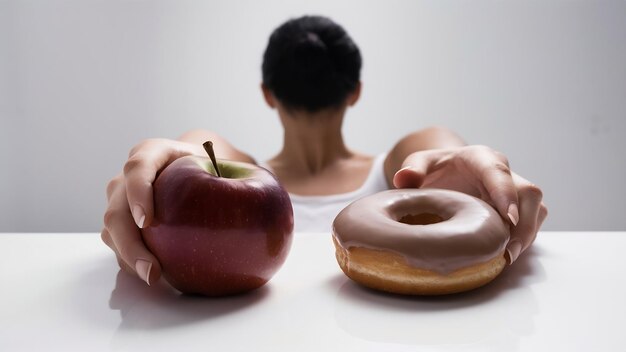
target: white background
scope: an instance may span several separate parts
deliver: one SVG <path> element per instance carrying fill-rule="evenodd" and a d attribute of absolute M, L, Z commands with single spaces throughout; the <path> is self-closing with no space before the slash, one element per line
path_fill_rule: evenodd
<path fill-rule="evenodd" d="M 270 32 L 286 19 L 304 14 L 325 14 L 342 24 L 360 46 L 364 59 L 362 100 L 348 115 L 344 131 L 351 147 L 374 154 L 384 151 L 407 132 L 435 124 L 453 128 L 470 143 L 487 144 L 509 155 L 514 170 L 543 187 L 550 214 L 544 228 L 550 230 L 624 230 L 626 226 L 626 170 L 624 134 L 626 130 L 626 2 L 622 1 L 236 1 L 138 1 L 82 0 L 0 1 L 0 231 L 100 231 L 105 203 L 104 189 L 107 181 L 121 169 L 128 151 L 138 140 L 154 136 L 173 138 L 192 128 L 213 129 L 261 161 L 279 150 L 283 138 L 276 114 L 264 105 L 259 89 L 261 57 Z"/>

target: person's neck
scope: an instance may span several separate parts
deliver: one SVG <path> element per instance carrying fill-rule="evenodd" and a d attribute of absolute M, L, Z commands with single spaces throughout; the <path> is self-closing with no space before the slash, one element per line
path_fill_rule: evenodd
<path fill-rule="evenodd" d="M 344 142 L 341 130 L 345 109 L 337 109 L 311 113 L 304 111 L 279 111 L 284 128 L 284 135 L 283 150 L 273 159 L 283 167 L 287 165 L 291 171 L 301 175 L 312 175 L 318 173 L 339 159 L 349 157 L 353 154 L 348 150 Z"/>

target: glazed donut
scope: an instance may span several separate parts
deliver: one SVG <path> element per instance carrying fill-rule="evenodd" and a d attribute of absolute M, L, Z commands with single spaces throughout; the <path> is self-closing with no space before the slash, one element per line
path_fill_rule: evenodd
<path fill-rule="evenodd" d="M 339 213 L 333 223 L 333 239 L 336 249 L 336 258 L 343 272 L 354 281 L 371 288 L 394 293 L 412 295 L 437 295 L 455 293 L 469 290 L 485 285 L 494 279 L 506 266 L 505 248 L 510 236 L 509 227 L 489 204 L 477 198 L 459 192 L 439 189 L 399 189 L 385 191 L 356 200 Z"/>

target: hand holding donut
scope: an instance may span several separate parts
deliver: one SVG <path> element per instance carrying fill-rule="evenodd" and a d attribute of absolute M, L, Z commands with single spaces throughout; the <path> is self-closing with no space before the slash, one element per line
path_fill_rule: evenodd
<path fill-rule="evenodd" d="M 503 154 L 484 146 L 467 146 L 457 148 L 428 150 L 412 153 L 404 161 L 401 169 L 396 172 L 393 181 L 395 188 L 438 188 L 454 190 L 469 194 L 481 199 L 493 206 L 504 219 L 508 219 L 513 226 L 511 230 L 511 238 L 507 246 L 508 262 L 512 263 L 531 245 L 547 215 L 547 209 L 542 200 L 542 192 L 540 188 L 515 173 L 511 172 L 507 158 Z"/>

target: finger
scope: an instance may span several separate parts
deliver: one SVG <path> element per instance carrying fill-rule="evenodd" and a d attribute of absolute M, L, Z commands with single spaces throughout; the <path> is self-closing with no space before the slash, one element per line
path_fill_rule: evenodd
<path fill-rule="evenodd" d="M 479 178 L 482 180 L 483 186 L 491 199 L 491 202 L 499 213 L 504 219 L 508 218 L 513 225 L 517 226 L 520 218 L 520 214 L 518 194 L 507 160 L 500 155 L 492 152 L 485 153 L 483 152 L 474 156 L 469 159 L 469 163 L 475 163 L 478 167 Z M 471 164 L 467 166 L 473 167 Z"/>
<path fill-rule="evenodd" d="M 116 259 L 119 267 L 126 272 L 131 275 L 137 275 L 136 271 L 135 269 L 130 267 L 127 263 L 123 261 L 119 255 L 116 255 Z"/>
<path fill-rule="evenodd" d="M 160 167 L 155 161 L 146 157 L 145 154 L 135 154 L 133 157 L 129 158 L 124 167 L 124 177 L 127 200 L 134 221 L 137 227 L 142 228 L 149 226 L 152 221 L 153 215 L 153 193 L 152 184 Z"/>
<path fill-rule="evenodd" d="M 545 204 L 542 202 L 540 205 L 537 224 L 538 223 L 537 227 L 537 231 L 542 227 L 543 223 L 547 217 L 548 215 L 548 210 Z"/>
<path fill-rule="evenodd" d="M 123 178 L 124 177 L 120 174 L 115 177 L 107 184 L 106 191 L 106 195 L 107 201 L 110 201 L 112 195 L 115 189 L 117 188 L 124 182 Z"/>
<path fill-rule="evenodd" d="M 161 269 L 157 259 L 151 254 L 144 244 L 139 230 L 135 225 L 130 214 L 125 215 L 121 214 L 112 215 L 108 212 L 108 230 L 111 234 L 111 238 L 118 254 L 118 257 L 124 264 L 120 266 L 137 275 L 149 285 L 159 279 Z"/>
<path fill-rule="evenodd" d="M 101 232 L 101 240 L 110 248 L 115 252 L 116 252 L 113 241 L 107 229 L 105 228 L 103 228 Z"/>
<path fill-rule="evenodd" d="M 101 238 L 104 243 L 109 247 L 112 249 L 115 254 L 117 262 L 120 268 L 131 274 L 136 274 L 135 269 L 132 268 L 122 260 L 108 231 L 105 227 L 101 233 Z"/>
<path fill-rule="evenodd" d="M 111 206 L 105 214 L 105 224 L 106 230 L 110 239 L 103 235 L 103 239 L 107 244 L 111 243 L 112 247 L 119 257 L 128 267 L 144 281 L 149 284 L 156 281 L 160 277 L 161 267 L 156 258 L 146 247 L 142 239 L 140 230 L 136 226 L 129 210 L 122 187 L 112 195 Z"/>
<path fill-rule="evenodd" d="M 536 227 L 535 232 L 530 242 L 529 246 L 534 242 L 536 238 L 540 228 L 541 228 L 548 214 L 547 208 L 543 202 L 541 202 L 538 213 L 537 223 Z"/>
<path fill-rule="evenodd" d="M 144 144 L 143 148 L 136 151 L 130 156 L 124 167 L 124 176 L 127 199 L 134 221 L 138 228 L 143 228 L 149 226 L 152 221 L 154 212 L 153 205 L 153 190 L 152 185 L 158 172 L 170 163 L 180 157 L 191 154 L 191 152 L 176 148 L 171 145 L 154 143 L 150 144 Z"/>
<path fill-rule="evenodd" d="M 402 164 L 402 168 L 395 173 L 393 179 L 393 183 L 396 188 L 419 188 L 423 183 L 429 167 L 430 159 L 423 153 L 418 153 L 420 152 L 409 155 Z"/>
<path fill-rule="evenodd" d="M 520 213 L 520 220 L 517 226 L 512 229 L 511 238 L 507 246 L 507 252 L 510 265 L 533 243 L 537 233 L 539 220 L 541 215 L 540 211 L 542 198 L 542 192 L 538 187 L 525 180 L 520 177 L 516 177 L 519 191 Z"/>

